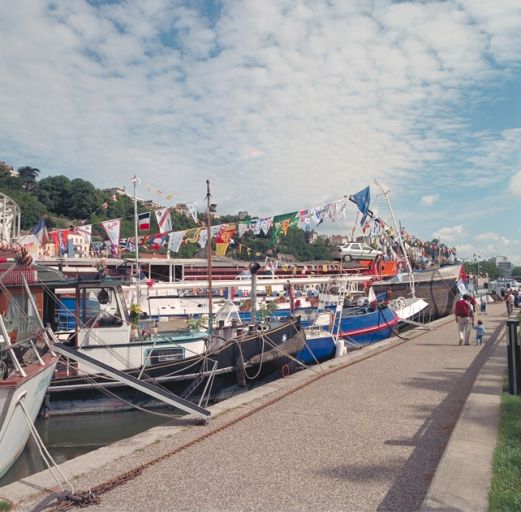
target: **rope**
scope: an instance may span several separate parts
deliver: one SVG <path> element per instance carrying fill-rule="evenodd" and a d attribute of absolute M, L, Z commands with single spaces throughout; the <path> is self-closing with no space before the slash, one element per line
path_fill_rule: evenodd
<path fill-rule="evenodd" d="M 30 431 L 36 443 L 41 456 L 46 465 L 61 491 L 65 491 L 60 481 L 56 476 L 53 470 L 55 469 L 60 475 L 65 483 L 69 486 L 72 496 L 74 493 L 74 487 L 65 476 L 48 451 L 35 426 L 22 401 L 22 400 L 26 396 L 24 395 L 19 398 L 17 403 L 21 408 L 26 419 Z"/>

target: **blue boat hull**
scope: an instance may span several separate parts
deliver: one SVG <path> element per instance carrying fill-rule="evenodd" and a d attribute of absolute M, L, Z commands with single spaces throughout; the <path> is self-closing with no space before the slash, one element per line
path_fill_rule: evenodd
<path fill-rule="evenodd" d="M 306 338 L 306 346 L 296 354 L 296 359 L 297 359 L 304 364 L 308 365 L 327 360 L 335 357 L 336 347 L 333 336 L 324 336 L 316 338 Z"/>
<path fill-rule="evenodd" d="M 378 307 L 374 310 L 367 308 L 353 308 L 345 309 L 341 319 L 339 336 L 345 339 L 365 344 L 377 342 L 387 338 L 393 334 L 399 322 L 399 318 L 391 308 L 385 307 Z"/>

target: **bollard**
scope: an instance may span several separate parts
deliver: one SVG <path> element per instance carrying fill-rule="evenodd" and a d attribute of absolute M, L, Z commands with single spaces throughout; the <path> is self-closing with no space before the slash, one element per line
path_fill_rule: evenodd
<path fill-rule="evenodd" d="M 521 394 L 521 358 L 520 345 L 518 335 L 519 320 L 507 320 L 508 338 L 507 356 L 508 364 L 508 394 L 517 395 Z"/>

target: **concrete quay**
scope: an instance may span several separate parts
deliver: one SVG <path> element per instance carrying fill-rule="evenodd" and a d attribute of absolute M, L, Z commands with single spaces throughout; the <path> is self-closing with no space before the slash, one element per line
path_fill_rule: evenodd
<path fill-rule="evenodd" d="M 485 347 L 459 346 L 454 317 L 437 320 L 430 331 L 416 329 L 389 340 L 322 364 L 323 373 L 314 367 L 212 406 L 213 417 L 207 425 L 197 426 L 179 420 L 100 449 L 60 465 L 78 492 L 97 487 L 123 475 L 119 483 L 100 494 L 100 503 L 89 508 L 94 511 L 163 510 L 192 511 L 379 511 L 486 510 L 492 455 L 495 445 L 502 380 L 506 365 L 504 304 L 492 304 L 483 319 L 488 331 Z M 13 502 L 18 511 L 47 510 L 52 501 L 48 496 L 56 484 L 46 471 L 0 489 L 0 494 Z"/>

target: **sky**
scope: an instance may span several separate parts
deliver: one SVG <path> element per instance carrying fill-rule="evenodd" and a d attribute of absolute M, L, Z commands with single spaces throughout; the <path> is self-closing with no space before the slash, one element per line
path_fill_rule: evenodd
<path fill-rule="evenodd" d="M 381 189 L 387 191 L 396 217 L 408 232 L 423 240 L 438 238 L 465 259 L 504 256 L 521 266 L 521 226 L 518 213 L 521 196 L 521 2 L 517 0 L 469 0 L 408 2 L 371 0 L 145 0 L 19 0 L 0 2 L 0 159 L 17 168 L 28 164 L 41 170 L 40 178 L 59 175 L 90 180 L 97 188 L 124 187 L 132 191 L 131 176 L 139 176 L 138 195 L 168 206 L 165 196 L 172 194 L 171 203 L 196 201 L 203 210 L 207 178 L 219 213 L 227 214 L 245 210 L 254 215 L 267 216 L 318 206 L 371 186 L 371 209 L 391 224 L 391 217 Z M 319 233 L 351 234 L 357 209 L 350 203 L 345 221 L 319 225 Z"/>

